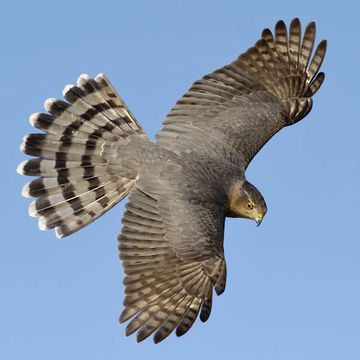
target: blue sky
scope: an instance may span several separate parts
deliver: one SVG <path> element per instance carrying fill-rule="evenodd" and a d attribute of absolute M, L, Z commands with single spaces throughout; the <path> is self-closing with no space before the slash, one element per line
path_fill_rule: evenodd
<path fill-rule="evenodd" d="M 306 360 L 360 359 L 360 290 L 359 195 L 360 173 L 359 150 L 358 79 L 359 43 L 358 16 L 360 9 L 358 2 L 291 1 L 73 1 L 64 0 L 57 3 L 36 1 L 3 3 L 0 25 L 1 43 L 0 47 L 2 136 L 0 144 L 2 156 L 2 199 L 0 269 L 1 294 L 0 299 L 0 359 L 70 360 L 115 359 L 177 359 L 201 357 L 212 359 L 222 357 L 252 360 Z M 53 232 L 39 232 L 35 220 L 27 215 L 29 200 L 21 197 L 20 191 L 27 179 L 15 173 L 16 165 L 26 157 L 17 150 L 23 135 L 33 131 L 28 122 L 28 115 L 41 110 L 46 97 L 60 97 L 64 85 L 75 81 L 80 73 L 106 73 L 150 136 L 154 136 L 168 110 L 196 79 L 232 60 L 255 42 L 264 27 L 272 27 L 280 17 L 288 22 L 297 15 L 303 23 L 317 20 L 318 40 L 328 38 L 328 53 L 322 69 L 327 73 L 325 83 L 315 98 L 313 110 L 304 121 L 281 132 L 258 155 L 248 170 L 248 179 L 261 190 L 267 202 L 269 210 L 261 226 L 246 220 L 227 220 L 225 242 L 228 270 L 227 292 L 215 298 L 213 312 L 208 323 L 197 322 L 188 334 L 180 339 L 173 336 L 155 347 L 150 340 L 137 345 L 133 337 L 126 338 L 117 320 L 123 300 L 122 271 L 118 260 L 116 238 L 121 226 L 122 204 L 85 229 L 67 239 L 57 240 Z"/>

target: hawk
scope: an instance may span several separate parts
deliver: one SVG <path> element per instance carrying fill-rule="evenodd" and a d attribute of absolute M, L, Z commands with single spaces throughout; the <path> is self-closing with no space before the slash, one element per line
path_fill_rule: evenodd
<path fill-rule="evenodd" d="M 21 149 L 24 153 L 34 157 L 21 163 L 18 168 L 18 173 L 38 177 L 23 187 L 23 195 L 36 198 L 29 208 L 29 215 L 39 217 L 39 229 L 55 229 L 56 235 L 61 238 L 74 233 L 99 217 L 130 194 L 122 221 L 123 227 L 118 239 L 120 258 L 124 269 L 125 300 L 120 322 L 128 321 L 126 336 L 136 332 L 138 342 L 153 334 L 154 343 L 162 341 L 175 329 L 178 336 L 185 334 L 193 324 L 198 315 L 203 322 L 209 318 L 212 306 L 213 289 L 219 295 L 224 291 L 226 282 L 226 267 L 223 245 L 225 217 L 253 218 L 259 225 L 267 210 L 266 203 L 258 189 L 246 180 L 245 172 L 251 160 L 270 138 L 280 130 L 301 120 L 311 111 L 314 95 L 323 83 L 324 73 L 318 72 L 326 53 L 326 41 L 320 41 L 312 57 L 315 38 L 315 22 L 309 22 L 302 36 L 300 21 L 296 18 L 291 23 L 288 30 L 283 20 L 276 23 L 274 34 L 267 28 L 262 32 L 261 39 L 233 62 L 196 81 L 171 110 L 154 142 L 150 140 L 105 75 L 100 74 L 93 79 L 87 75 L 80 75 L 76 86 L 68 85 L 63 90 L 64 101 L 51 98 L 45 101 L 46 113 L 35 113 L 30 118 L 30 123 L 43 132 L 25 136 Z"/>

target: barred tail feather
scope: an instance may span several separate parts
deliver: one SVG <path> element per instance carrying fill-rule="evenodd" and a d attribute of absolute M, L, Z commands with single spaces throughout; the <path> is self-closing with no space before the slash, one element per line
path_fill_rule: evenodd
<path fill-rule="evenodd" d="M 85 226 L 103 214 L 120 201 L 130 192 L 136 181 L 136 177 L 130 178 L 109 170 L 106 161 L 102 156 L 103 145 L 113 142 L 121 142 L 129 136 L 137 136 L 147 138 L 143 130 L 105 76 L 101 73 L 93 80 L 87 75 L 80 75 L 76 86 L 67 85 L 63 93 L 67 102 L 55 99 L 45 100 L 45 108 L 49 113 L 37 113 L 30 116 L 30 124 L 44 132 L 25 136 L 20 149 L 26 154 L 36 157 L 22 162 L 17 170 L 20 174 L 39 177 L 24 186 L 22 193 L 24 196 L 37 198 L 29 207 L 29 215 L 39 217 L 39 228 L 43 230 L 55 228 L 58 238 L 69 235 Z"/>

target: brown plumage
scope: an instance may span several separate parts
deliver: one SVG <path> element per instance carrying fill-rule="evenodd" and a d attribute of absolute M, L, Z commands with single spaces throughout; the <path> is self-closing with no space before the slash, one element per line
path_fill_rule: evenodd
<path fill-rule="evenodd" d="M 312 96 L 319 90 L 325 75 L 319 71 L 326 52 L 326 41 L 320 42 L 312 56 L 315 39 L 315 22 L 308 24 L 302 37 L 300 21 L 294 18 L 288 30 L 283 20 L 276 24 L 274 34 L 266 28 L 257 43 L 231 63 L 196 81 L 170 111 L 155 143 L 150 141 L 139 124 L 104 75 L 100 74 L 94 79 L 84 75 L 79 78 L 77 86 L 66 86 L 64 90 L 65 101 L 50 99 L 45 102 L 46 113 L 38 113 L 31 116 L 30 123 L 44 132 L 26 136 L 20 150 L 35 157 L 20 164 L 18 170 L 22 174 L 38 177 L 24 187 L 23 194 L 36 199 L 30 207 L 30 215 L 39 217 L 39 228 L 44 229 L 55 228 L 58 237 L 67 236 L 92 222 L 130 193 L 123 220 L 123 227 L 118 239 L 120 256 L 125 273 L 125 291 L 124 308 L 119 322 L 127 321 L 126 336 L 137 332 L 137 340 L 141 341 L 153 334 L 154 343 L 160 342 L 176 329 L 176 335 L 181 336 L 189 330 L 198 316 L 205 322 L 211 314 L 213 290 L 219 295 L 224 291 L 226 283 L 226 267 L 223 248 L 225 218 L 230 216 L 253 219 L 259 224 L 266 212 L 266 204 L 260 192 L 246 180 L 245 171 L 250 161 L 271 137 L 284 127 L 296 123 L 310 112 L 313 103 Z"/>

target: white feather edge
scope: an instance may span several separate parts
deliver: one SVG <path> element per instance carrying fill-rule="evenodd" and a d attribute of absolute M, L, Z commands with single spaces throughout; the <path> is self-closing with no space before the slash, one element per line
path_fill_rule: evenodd
<path fill-rule="evenodd" d="M 77 86 L 82 87 L 84 83 L 91 79 L 91 77 L 87 74 L 82 74 L 78 77 L 77 82 Z"/>
<path fill-rule="evenodd" d="M 16 169 L 17 173 L 21 175 L 24 175 L 24 168 L 26 164 L 28 161 L 29 160 L 25 160 L 20 163 L 18 165 Z M 21 146 L 20 147 L 21 149 Z"/>
<path fill-rule="evenodd" d="M 49 98 L 47 99 L 46 99 L 44 103 L 44 107 L 47 112 L 49 112 L 50 109 L 53 103 L 57 101 L 57 99 L 55 98 Z"/>
<path fill-rule="evenodd" d="M 102 79 L 108 83 L 109 83 L 109 81 L 107 77 L 104 73 L 100 73 L 95 77 L 95 81 L 100 80 L 98 79 Z"/>
<path fill-rule="evenodd" d="M 46 218 L 42 216 L 40 216 L 38 222 L 38 226 L 40 230 L 44 231 L 48 229 L 48 228 L 46 224 Z"/>
<path fill-rule="evenodd" d="M 34 113 L 29 116 L 29 122 L 33 127 L 37 127 L 35 125 L 38 118 L 41 113 L 39 112 L 35 113 Z"/>
<path fill-rule="evenodd" d="M 60 239 L 64 237 L 64 235 L 59 232 L 59 228 L 57 226 L 55 229 L 55 234 L 58 239 Z"/>
<path fill-rule="evenodd" d="M 67 86 L 66 84 L 62 92 L 62 96 L 63 94 L 64 98 L 69 91 L 70 90 L 75 86 L 71 84 L 67 84 Z"/>
<path fill-rule="evenodd" d="M 26 145 L 25 145 L 27 140 L 29 136 L 30 135 L 25 135 L 23 138 L 23 142 L 20 144 L 19 149 L 20 151 L 24 153 L 25 151 Z"/>
<path fill-rule="evenodd" d="M 33 201 L 30 205 L 28 211 L 29 216 L 31 217 L 35 217 L 39 216 L 39 215 L 36 209 L 36 201 Z"/>
<path fill-rule="evenodd" d="M 31 197 L 30 194 L 30 183 L 28 183 L 24 185 L 22 189 L 21 193 L 23 197 L 27 197 L 27 198 Z"/>

